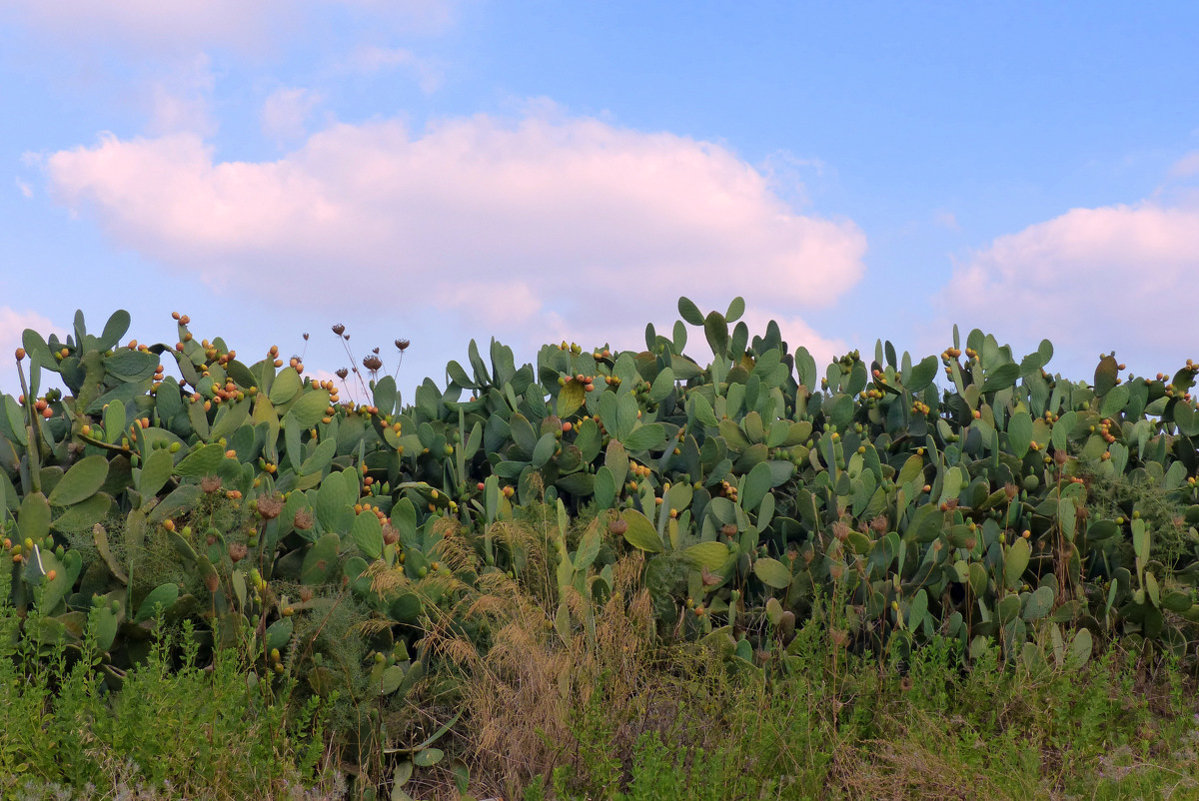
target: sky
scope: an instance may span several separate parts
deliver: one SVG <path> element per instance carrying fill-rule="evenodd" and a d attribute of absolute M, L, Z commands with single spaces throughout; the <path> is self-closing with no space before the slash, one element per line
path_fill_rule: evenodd
<path fill-rule="evenodd" d="M 1114 351 L 1135 375 L 1172 372 L 1199 353 L 1199 14 L 1196 3 L 602 2 L 450 0 L 124 0 L 0 0 L 0 390 L 16 394 L 12 354 L 25 327 L 65 337 L 77 308 L 96 332 L 119 307 L 133 315 L 128 339 L 174 344 L 173 311 L 187 313 L 197 338 L 221 337 L 249 364 L 273 346 L 303 358 L 309 374 L 328 376 L 375 348 L 403 390 L 430 376 L 441 385 L 448 359 L 466 363 L 467 342 L 500 339 L 528 362 L 546 341 L 641 349 L 647 321 L 668 333 L 682 294 L 706 312 L 742 295 L 752 334 L 776 319 L 792 349 L 804 345 L 822 362 L 886 338 L 918 358 L 950 346 L 952 325 L 991 333 L 1021 356 L 1047 337 L 1056 347 L 1050 370 L 1089 380 L 1100 354 Z M 688 350 L 703 362 L 710 353 L 694 328 Z M 412 343 L 398 363 L 395 339 Z"/>

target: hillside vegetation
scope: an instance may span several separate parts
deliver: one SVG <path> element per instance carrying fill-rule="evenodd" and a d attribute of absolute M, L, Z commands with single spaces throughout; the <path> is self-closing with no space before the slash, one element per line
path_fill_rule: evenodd
<path fill-rule="evenodd" d="M 685 798 L 918 798 L 1164 795 L 1197 785 L 1192 695 L 1199 602 L 1199 412 L 1190 393 L 1199 365 L 1151 378 L 1128 376 L 1112 354 L 1101 358 L 1089 383 L 1050 373 L 1051 343 L 1021 357 L 978 330 L 921 360 L 880 341 L 871 359 L 853 351 L 822 370 L 804 347 L 790 348 L 774 324 L 751 338 L 740 301 L 706 315 L 684 297 L 670 337 L 648 326 L 644 351 L 548 344 L 522 366 L 495 340 L 402 401 L 377 349 L 330 381 L 311 381 L 300 358 L 243 360 L 219 338 L 196 341 L 181 314 L 176 343 L 121 345 L 131 319 L 117 311 L 96 336 L 79 313 L 66 342 L 28 330 L 17 354 L 21 391 L 0 397 L 0 514 L 13 569 L 0 575 L 0 785 L 5 797 Z M 41 391 L 50 371 L 66 390 Z"/>

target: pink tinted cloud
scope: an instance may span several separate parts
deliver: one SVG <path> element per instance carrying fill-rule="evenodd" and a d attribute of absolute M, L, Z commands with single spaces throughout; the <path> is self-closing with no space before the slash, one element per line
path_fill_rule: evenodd
<path fill-rule="evenodd" d="M 8 16 L 56 40 L 76 43 L 116 45 L 153 53 L 183 53 L 225 46 L 258 52 L 266 43 L 275 42 L 326 14 L 348 7 L 375 28 L 438 31 L 453 23 L 457 4 L 454 0 L 233 0 L 121 0 L 112 3 L 94 0 L 7 0 L 0 4 L 0 16 Z"/>
<path fill-rule="evenodd" d="M 665 133 L 645 134 L 593 120 L 530 116 L 513 125 L 482 115 L 443 121 L 416 135 L 395 121 L 334 125 L 276 162 L 218 162 L 201 137 L 185 134 L 124 140 L 108 135 L 95 145 L 50 154 L 44 161 L 52 194 L 72 211 L 93 215 L 114 240 L 180 271 L 202 271 L 209 283 L 268 292 L 297 304 L 328 303 L 333 288 L 353 274 L 357 301 L 367 307 L 392 308 L 398 303 L 438 304 L 471 319 L 507 319 L 512 326 L 620 317 L 641 323 L 673 308 L 680 293 L 719 309 L 738 293 L 763 313 L 794 319 L 798 309 L 832 304 L 862 275 L 866 238 L 854 223 L 798 214 L 776 196 L 762 173 L 720 146 Z"/>
<path fill-rule="evenodd" d="M 264 103 L 260 116 L 260 124 L 265 136 L 277 142 L 289 142 L 302 138 L 306 132 L 309 118 L 323 100 L 323 96 L 318 92 L 298 87 L 281 87 L 268 96 Z"/>
<path fill-rule="evenodd" d="M 247 46 L 266 29 L 271 18 L 285 10 L 287 4 L 277 0 L 249 3 L 232 0 L 175 0 L 166 3 L 155 0 L 123 0 L 119 2 L 96 2 L 92 0 L 56 0 L 52 2 L 37 0 L 11 0 L 6 4 L 8 12 L 24 23 L 53 37 L 61 39 L 118 42 L 154 51 L 195 50 L 214 45 Z"/>
<path fill-rule="evenodd" d="M 28 328 L 32 328 L 44 338 L 53 332 L 61 332 L 65 329 L 53 325 L 49 319 L 33 311 L 15 309 L 9 306 L 0 306 L 0 364 L 5 365 L 0 371 L 0 392 L 14 396 L 20 393 L 20 384 L 13 359 L 16 349 L 22 345 L 23 331 Z M 24 366 L 28 370 L 28 361 Z"/>
<path fill-rule="evenodd" d="M 1142 370 L 1167 368 L 1184 351 L 1178 344 L 1199 342 L 1199 319 L 1194 313 L 1199 270 L 1199 206 L 1142 204 L 1074 209 L 1058 217 L 998 238 L 959 268 L 939 299 L 940 305 L 957 321 L 1015 339 L 1047 337 L 1086 360 L 1115 348 L 1160 349 L 1160 365 L 1145 365 Z"/>

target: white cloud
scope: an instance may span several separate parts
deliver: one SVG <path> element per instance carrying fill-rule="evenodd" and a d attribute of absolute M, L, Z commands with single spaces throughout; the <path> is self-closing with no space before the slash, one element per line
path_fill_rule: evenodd
<path fill-rule="evenodd" d="M 962 230 L 960 224 L 955 215 L 952 211 L 944 210 L 934 212 L 933 219 L 934 225 L 954 232 Z"/>
<path fill-rule="evenodd" d="M 14 182 L 18 189 L 25 198 L 33 198 L 33 189 L 29 183 L 17 177 Z"/>
<path fill-rule="evenodd" d="M 157 52 L 198 50 L 211 45 L 249 46 L 267 27 L 272 18 L 287 18 L 282 14 L 287 4 L 277 0 L 249 3 L 238 0 L 176 0 L 166 3 L 155 0 L 123 0 L 119 2 L 96 2 L 92 0 L 56 0 L 50 3 L 39 0 L 7 0 L 7 9 L 27 24 L 56 38 L 121 43 Z"/>
<path fill-rule="evenodd" d="M 208 56 L 201 54 L 184 61 L 170 74 L 151 82 L 149 103 L 150 113 L 148 132 L 155 135 L 187 130 L 202 135 L 213 135 L 219 127 L 211 113 L 211 99 L 216 85 Z"/>
<path fill-rule="evenodd" d="M 0 14 L 11 17 L 53 38 L 68 42 L 117 46 L 152 53 L 188 53 L 213 47 L 227 47 L 250 52 L 286 38 L 302 26 L 349 9 L 373 28 L 437 31 L 453 22 L 456 3 L 451 0 L 261 0 L 249 2 L 242 0 L 126 0 L 105 3 L 94 0 L 6 0 L 0 6 Z"/>
<path fill-rule="evenodd" d="M 63 328 L 54 326 L 48 318 L 31 311 L 19 311 L 9 306 L 0 306 L 0 365 L 5 365 L 0 371 L 0 391 L 16 396 L 20 393 L 20 384 L 15 365 L 14 355 L 17 348 L 22 346 L 22 336 L 25 329 L 32 328 L 45 338 L 52 332 L 62 332 Z M 27 380 L 29 362 L 24 363 Z"/>
<path fill-rule="evenodd" d="M 369 74 L 398 68 L 406 70 L 414 75 L 421 90 L 427 94 L 431 94 L 441 87 L 443 80 L 442 70 L 429 60 L 419 57 L 406 48 L 387 48 L 371 45 L 361 45 L 352 50 L 342 65 L 342 69 L 356 73 Z"/>
<path fill-rule="evenodd" d="M 1138 204 L 1076 209 L 1013 234 L 999 237 L 959 267 L 938 301 L 957 321 L 1021 342 L 1048 337 L 1060 348 L 1085 362 L 1116 347 L 1155 361 L 1135 367 L 1143 372 L 1168 368 L 1199 341 L 1199 318 L 1194 313 L 1199 263 L 1199 203 L 1169 206 L 1147 201 Z"/>
<path fill-rule="evenodd" d="M 1193 151 L 1186 154 L 1171 166 L 1169 173 L 1169 177 L 1174 178 L 1184 178 L 1199 175 L 1199 151 Z"/>
<path fill-rule="evenodd" d="M 214 162 L 212 149 L 193 134 L 122 140 L 108 134 L 97 145 L 54 153 L 44 160 L 52 194 L 72 211 L 93 214 L 115 241 L 181 271 L 200 271 L 211 285 L 270 294 L 276 301 L 330 307 L 350 303 L 377 310 L 436 306 L 459 313 L 458 321 L 503 323 L 496 333 L 523 332 L 540 343 L 549 329 L 611 331 L 617 322 L 656 319 L 682 294 L 719 309 L 738 293 L 762 314 L 792 320 L 800 309 L 831 304 L 862 275 L 865 237 L 854 223 L 798 215 L 771 191 L 767 178 L 723 147 L 665 133 L 645 134 L 593 120 L 530 116 L 513 125 L 483 115 L 442 121 L 416 136 L 397 121 L 334 125 L 277 162 Z"/>
<path fill-rule="evenodd" d="M 261 128 L 267 137 L 281 143 L 301 139 L 306 133 L 308 120 L 314 110 L 324 100 L 321 94 L 308 89 L 283 87 L 273 92 L 265 101 L 260 118 Z"/>

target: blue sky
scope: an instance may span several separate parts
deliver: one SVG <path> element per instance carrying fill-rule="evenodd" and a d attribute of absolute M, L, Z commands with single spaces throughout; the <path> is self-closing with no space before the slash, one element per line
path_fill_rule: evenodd
<path fill-rule="evenodd" d="M 1100 353 L 1114 350 L 1135 374 L 1171 373 L 1199 351 L 1199 58 L 1192 43 L 1199 16 L 1196 4 L 582 3 L 404 0 L 174 1 L 0 0 L 0 353 L 11 353 L 25 327 L 65 332 L 77 307 L 97 329 L 117 307 L 133 314 L 132 338 L 173 342 L 172 310 L 190 314 L 198 337 L 221 336 L 249 362 L 275 344 L 323 376 L 349 363 L 329 326 L 344 322 L 357 358 L 379 345 L 390 373 L 396 337 L 410 339 L 400 386 L 441 375 L 447 359 L 465 360 L 467 340 L 499 337 L 529 361 L 543 341 L 637 347 L 646 321 L 668 330 L 680 293 L 710 310 L 742 294 L 754 332 L 777 318 L 788 341 L 828 358 L 884 338 L 920 357 L 948 346 L 952 324 L 981 328 L 1025 353 L 1047 336 L 1058 349 L 1050 368 L 1088 378 Z M 13 369 L 0 367 L 0 387 L 13 392 Z"/>

